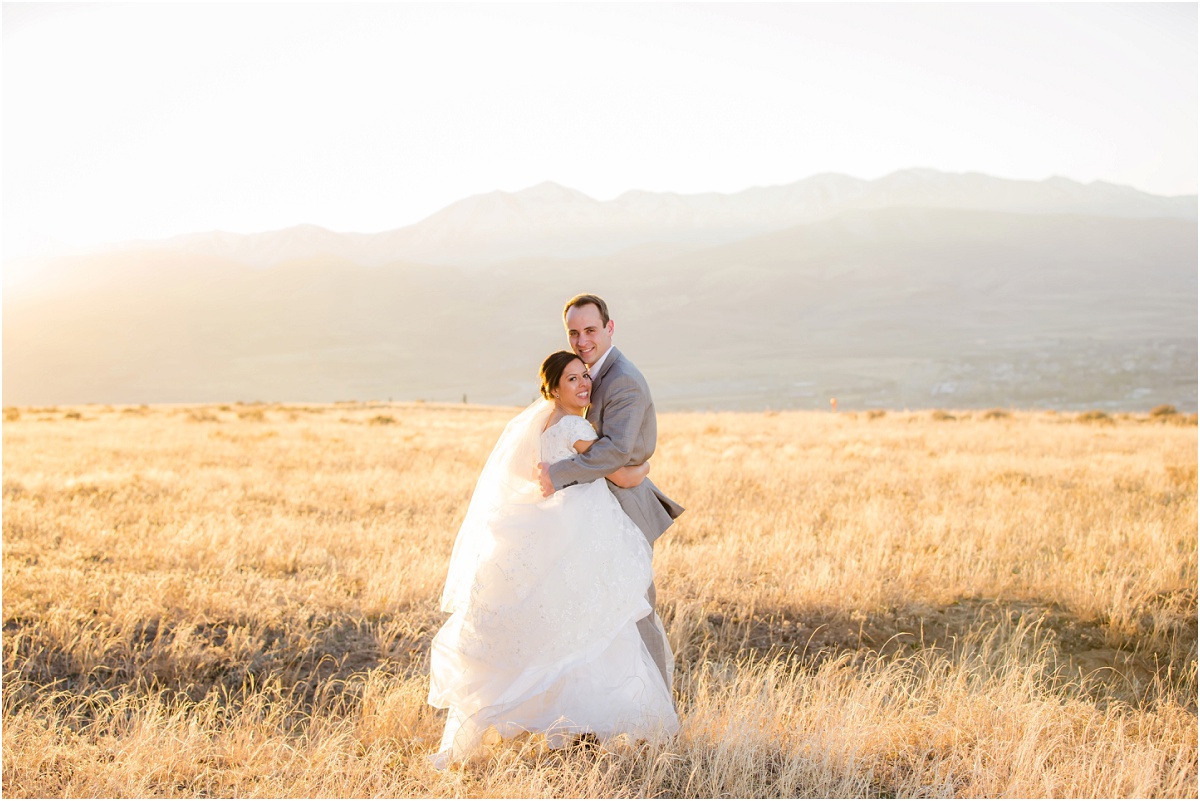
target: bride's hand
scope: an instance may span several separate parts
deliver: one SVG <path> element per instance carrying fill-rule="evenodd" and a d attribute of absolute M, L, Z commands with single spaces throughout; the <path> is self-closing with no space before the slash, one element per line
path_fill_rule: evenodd
<path fill-rule="evenodd" d="M 632 488 L 638 486 L 646 477 L 650 471 L 650 461 L 638 465 L 626 466 L 622 467 L 607 476 L 612 483 L 622 488 Z"/>
<path fill-rule="evenodd" d="M 549 475 L 547 464 L 539 461 L 534 479 L 538 481 L 542 489 L 543 497 L 547 498 L 554 494 L 555 490 Z"/>

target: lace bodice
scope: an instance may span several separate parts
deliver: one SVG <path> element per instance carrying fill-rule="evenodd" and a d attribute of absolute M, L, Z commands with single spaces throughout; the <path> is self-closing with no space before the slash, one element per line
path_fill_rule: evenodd
<path fill-rule="evenodd" d="M 598 435 L 590 423 L 583 417 L 567 415 L 540 435 L 540 446 L 541 460 L 547 463 L 553 463 L 578 455 L 571 445 L 580 440 L 591 441 L 597 439 Z"/>

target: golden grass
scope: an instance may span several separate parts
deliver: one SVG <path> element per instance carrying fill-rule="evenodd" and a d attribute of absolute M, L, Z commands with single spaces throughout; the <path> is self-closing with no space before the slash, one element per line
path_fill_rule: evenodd
<path fill-rule="evenodd" d="M 428 644 L 444 618 L 436 607 L 452 542 L 479 470 L 512 409 L 347 403 L 317 406 L 273 405 L 4 409 L 3 790 L 9 796 L 1044 796 L 1197 797 L 1197 439 L 1195 418 L 1175 414 L 1104 416 L 1014 412 L 663 414 L 653 476 L 689 510 L 655 548 L 661 611 L 675 649 L 682 732 L 664 747 L 546 750 L 536 737 L 497 745 L 491 758 L 457 771 L 434 772 L 426 760 L 440 737 L 442 714 L 426 706 Z"/>

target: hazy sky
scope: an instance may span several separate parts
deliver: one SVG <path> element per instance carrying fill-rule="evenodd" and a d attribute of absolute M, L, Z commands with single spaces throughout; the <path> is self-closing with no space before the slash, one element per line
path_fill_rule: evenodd
<path fill-rule="evenodd" d="M 690 193 L 789 183 L 825 171 L 871 179 L 912 166 L 1040 180 L 1054 175 L 1127 184 L 1159 195 L 1197 192 L 1197 4 L 761 4 L 757 5 L 593 4 L 31 4 L 3 3 L 3 255 L 7 260 L 46 249 L 215 229 L 249 233 L 311 222 L 338 231 L 380 231 L 415 222 L 457 199 L 496 189 L 514 191 L 550 179 L 605 201 L 629 189 Z"/>

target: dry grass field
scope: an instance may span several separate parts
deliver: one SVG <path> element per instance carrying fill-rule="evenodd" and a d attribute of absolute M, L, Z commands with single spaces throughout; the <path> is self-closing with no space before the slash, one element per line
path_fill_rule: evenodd
<path fill-rule="evenodd" d="M 442 729 L 442 713 L 426 706 L 428 645 L 443 618 L 437 604 L 454 535 L 485 457 L 514 409 L 352 403 L 316 405 L 6 408 L 3 435 L 3 793 L 8 796 L 547 797 L 1059 796 L 1197 797 L 1197 430 L 1194 416 L 1003 412 L 662 414 L 653 477 L 689 510 L 655 548 L 661 611 L 675 650 L 682 731 L 662 747 L 544 749 L 536 738 L 498 744 L 488 760 L 439 774 L 427 764 Z"/>

